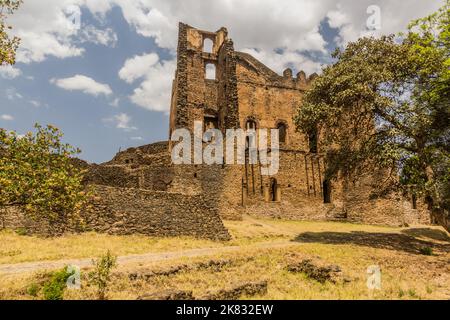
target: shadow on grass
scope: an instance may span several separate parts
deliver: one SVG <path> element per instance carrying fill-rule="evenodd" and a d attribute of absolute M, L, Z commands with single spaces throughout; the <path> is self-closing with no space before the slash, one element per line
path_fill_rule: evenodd
<path fill-rule="evenodd" d="M 431 239 L 439 241 L 445 241 L 450 243 L 450 238 L 446 232 L 442 230 L 429 228 L 412 228 L 403 230 L 401 232 L 407 235 L 415 237 L 422 237 Z"/>
<path fill-rule="evenodd" d="M 412 235 L 391 233 L 376 233 L 356 231 L 350 232 L 308 232 L 302 233 L 295 237 L 292 241 L 307 243 L 340 244 L 352 244 L 360 246 L 401 251 L 413 254 L 423 254 L 423 248 L 431 248 L 434 252 L 439 251 L 448 253 L 450 250 L 450 244 L 442 244 L 414 238 Z"/>

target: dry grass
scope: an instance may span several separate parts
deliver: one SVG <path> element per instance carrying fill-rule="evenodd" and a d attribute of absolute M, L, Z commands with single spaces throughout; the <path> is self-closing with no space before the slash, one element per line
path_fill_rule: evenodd
<path fill-rule="evenodd" d="M 21 250 L 25 254 L 20 259 L 30 260 L 34 257 L 78 257 L 97 256 L 110 249 L 117 255 L 142 252 L 174 251 L 185 248 L 246 244 L 262 241 L 290 239 L 299 244 L 291 247 L 272 249 L 250 249 L 245 247 L 237 253 L 224 253 L 213 257 L 187 258 L 161 262 L 119 266 L 110 287 L 109 299 L 135 299 L 140 295 L 170 288 L 175 288 L 193 291 L 194 296 L 201 296 L 209 290 L 217 290 L 248 281 L 268 280 L 268 292 L 265 296 L 247 297 L 242 298 L 287 299 L 450 299 L 450 239 L 442 229 L 429 227 L 396 228 L 325 222 L 294 222 L 274 220 L 258 220 L 247 218 L 240 222 L 225 222 L 235 239 L 230 242 L 222 243 L 201 240 L 170 238 L 161 239 L 135 236 L 118 237 L 90 234 L 50 240 L 18 236 L 10 233 L 1 233 L 0 244 L 7 237 L 17 241 L 14 248 L 7 244 L 7 250 Z M 288 256 L 294 253 L 306 257 L 318 257 L 330 264 L 336 264 L 341 267 L 345 276 L 352 281 L 346 283 L 329 283 L 321 284 L 301 274 L 294 274 L 285 270 Z M 236 260 L 233 264 L 218 271 L 209 270 L 184 271 L 171 276 L 158 276 L 146 281 L 142 280 L 132 281 L 128 279 L 127 273 L 141 269 L 158 269 L 182 263 L 191 264 L 195 262 L 221 258 Z M 0 276 L 0 299 L 34 299 L 26 290 L 37 276 L 30 274 L 9 276 Z M 382 290 L 367 290 L 367 268 L 371 265 L 380 265 L 382 272 Z M 83 281 L 82 290 L 66 290 L 65 299 L 95 299 L 95 290 Z M 45 253 L 31 253 L 34 241 L 35 248 L 45 248 Z M 431 256 L 423 254 L 423 247 L 428 247 L 433 251 Z M 64 248 L 68 244 L 71 250 Z"/>

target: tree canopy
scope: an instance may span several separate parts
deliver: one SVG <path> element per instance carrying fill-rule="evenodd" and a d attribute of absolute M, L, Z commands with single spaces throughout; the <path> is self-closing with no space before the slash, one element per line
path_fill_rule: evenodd
<path fill-rule="evenodd" d="M 42 218 L 52 223 L 60 222 L 69 223 L 78 222 L 80 212 L 86 204 L 87 194 L 82 182 L 84 171 L 73 163 L 72 156 L 78 154 L 79 150 L 69 145 L 61 142 L 62 134 L 56 127 L 52 126 L 43 127 L 35 124 L 36 133 L 29 132 L 24 136 L 19 136 L 15 133 L 0 129 L 0 209 L 9 206 L 21 207 L 30 218 Z"/>
<path fill-rule="evenodd" d="M 348 44 L 345 50 L 337 49 L 334 53 L 335 63 L 324 68 L 323 74 L 316 79 L 311 88 L 305 95 L 303 105 L 299 107 L 294 120 L 298 129 L 306 133 L 319 129 L 321 140 L 320 150 L 325 153 L 327 158 L 326 178 L 331 179 L 340 174 L 355 175 L 369 168 L 389 168 L 392 174 L 389 185 L 409 190 L 415 194 L 424 196 L 432 207 L 449 209 L 449 178 L 450 162 L 449 158 L 450 114 L 450 0 L 437 12 L 427 17 L 412 22 L 405 34 L 385 36 L 380 38 L 366 37 Z"/>
<path fill-rule="evenodd" d="M 23 0 L 0 0 L 0 66 L 5 65 L 11 65 L 15 63 L 16 51 L 19 45 L 20 39 L 17 37 L 10 37 L 7 31 L 12 28 L 6 22 L 7 16 L 13 13 L 19 7 Z"/>

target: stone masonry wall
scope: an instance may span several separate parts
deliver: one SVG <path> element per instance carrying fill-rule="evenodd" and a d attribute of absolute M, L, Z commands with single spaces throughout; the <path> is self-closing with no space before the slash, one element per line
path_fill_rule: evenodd
<path fill-rule="evenodd" d="M 61 223 L 51 226 L 44 220 L 36 221 L 25 217 L 22 211 L 12 207 L 0 215 L 0 227 L 14 229 L 24 228 L 28 233 L 45 235 L 54 234 L 55 229 L 62 230 L 66 232 L 93 231 L 118 235 L 137 234 L 152 236 L 190 236 L 215 240 L 229 240 L 230 236 L 224 226 L 214 205 L 205 200 L 202 196 L 153 191 L 129 188 L 118 188 L 103 186 L 95 186 L 96 197 L 93 201 L 90 210 L 81 214 L 85 224 L 82 228 L 78 225 L 65 225 Z M 50 228 L 54 228 L 51 233 Z"/>

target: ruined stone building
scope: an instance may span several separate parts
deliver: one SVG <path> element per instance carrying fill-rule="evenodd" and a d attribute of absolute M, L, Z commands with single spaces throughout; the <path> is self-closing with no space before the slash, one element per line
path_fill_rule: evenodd
<path fill-rule="evenodd" d="M 212 238 L 226 239 L 228 235 L 221 219 L 241 219 L 243 214 L 289 219 L 318 220 L 322 219 L 398 225 L 405 223 L 427 222 L 428 216 L 421 211 L 412 209 L 411 205 L 399 197 L 375 198 L 371 196 L 370 179 L 355 177 L 353 184 L 343 186 L 342 181 L 324 181 L 324 159 L 320 152 L 320 139 L 313 133 L 307 136 L 295 130 L 293 119 L 295 110 L 301 105 L 304 92 L 314 79 L 315 74 L 308 76 L 301 70 L 295 76 L 290 68 L 279 75 L 249 54 L 236 51 L 226 29 L 222 28 L 215 32 L 205 31 L 180 23 L 179 28 L 177 68 L 173 82 L 169 124 L 169 141 L 172 131 L 178 128 L 193 130 L 194 121 L 203 121 L 205 128 L 213 127 L 225 132 L 227 128 L 280 129 L 280 168 L 275 176 L 261 176 L 260 164 L 228 165 L 173 165 L 169 154 L 173 145 L 169 142 L 161 142 L 121 151 L 109 162 L 99 165 L 88 165 L 87 183 L 95 185 L 99 196 L 96 207 L 98 215 L 90 218 L 92 229 L 116 233 L 136 233 L 167 235 L 191 235 Z"/>

